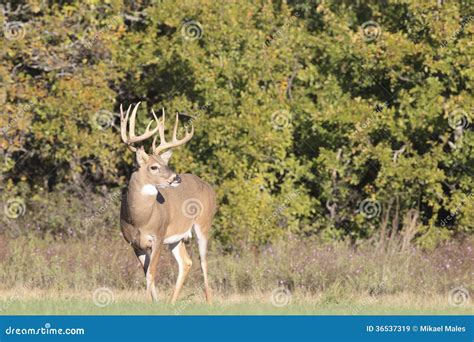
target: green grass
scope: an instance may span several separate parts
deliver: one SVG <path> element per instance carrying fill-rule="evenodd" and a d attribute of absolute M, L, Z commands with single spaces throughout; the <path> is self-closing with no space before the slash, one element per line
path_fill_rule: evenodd
<path fill-rule="evenodd" d="M 73 294 L 60 294 L 60 298 L 55 298 L 55 293 L 38 293 L 24 297 L 0 296 L 0 314 L 5 315 L 148 315 L 439 315 L 443 314 L 452 315 L 474 314 L 473 306 L 469 303 L 464 306 L 457 307 L 451 306 L 441 297 L 421 298 L 406 294 L 394 296 L 384 296 L 377 298 L 370 297 L 339 301 L 322 296 L 316 298 L 312 297 L 295 296 L 288 305 L 281 307 L 276 307 L 270 302 L 271 295 L 258 294 L 231 296 L 227 299 L 223 297 L 217 298 L 212 306 L 206 304 L 201 296 L 185 297 L 174 305 L 169 304 L 162 300 L 157 303 L 149 303 L 143 298 L 141 293 L 115 292 L 113 301 L 104 307 L 96 306 L 90 294 L 89 299 L 87 293 Z"/>

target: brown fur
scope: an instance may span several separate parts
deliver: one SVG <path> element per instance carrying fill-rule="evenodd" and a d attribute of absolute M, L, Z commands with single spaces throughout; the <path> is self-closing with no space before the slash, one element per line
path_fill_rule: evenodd
<path fill-rule="evenodd" d="M 165 239 L 183 234 L 198 225 L 206 246 L 213 217 L 216 211 L 216 198 L 215 193 L 211 186 L 198 177 L 191 174 L 180 175 L 181 181 L 177 187 L 171 187 L 177 176 L 175 172 L 168 167 L 167 163 L 171 155 L 170 153 L 164 158 L 157 156 L 148 156 L 141 148 L 137 153 L 137 161 L 140 166 L 139 170 L 132 174 L 127 193 L 122 200 L 120 219 L 123 236 L 133 247 L 137 256 L 145 256 L 143 267 L 147 277 L 147 292 L 156 301 L 156 292 L 154 283 L 159 256 Z M 169 246 L 179 249 L 179 254 L 185 262 L 184 276 L 178 279 L 171 302 L 175 302 L 190 266 L 189 259 L 184 244 L 179 240 Z M 206 297 L 210 303 L 210 291 L 207 279 L 207 266 L 204 252 L 201 256 L 201 265 L 204 274 Z M 186 216 L 185 205 L 186 201 L 198 204 L 199 210 L 196 216 L 190 217 L 189 212 Z M 159 192 L 156 196 L 141 193 L 146 184 L 156 186 Z M 158 171 L 153 171 L 152 167 L 158 168 Z"/>
<path fill-rule="evenodd" d="M 120 219 L 122 232 L 126 241 L 131 244 L 145 271 L 147 282 L 147 294 L 152 300 L 157 300 L 155 280 L 159 258 L 162 248 L 165 243 L 169 245 L 178 263 L 179 273 L 176 285 L 171 300 L 172 304 L 176 301 L 187 274 L 192 264 L 182 240 L 186 237 L 188 231 L 194 230 L 199 244 L 201 267 L 203 272 L 206 297 L 207 301 L 211 303 L 211 293 L 208 283 L 206 254 L 211 224 L 216 211 L 216 195 L 211 186 L 198 177 L 191 174 L 184 174 L 179 176 L 167 165 L 171 155 L 171 149 L 187 142 L 192 136 L 194 130 L 186 134 L 185 138 L 178 140 L 176 137 L 178 118 L 177 116 L 172 141 L 167 143 L 164 137 L 164 116 L 161 124 L 154 114 L 158 126 L 151 131 L 149 125 L 146 132 L 137 138 L 134 134 L 135 119 L 138 103 L 132 112 L 130 120 L 130 137 L 127 136 L 127 124 L 130 108 L 125 115 L 121 109 L 122 126 L 121 124 L 122 139 L 136 155 L 139 169 L 132 174 L 126 194 L 122 198 Z M 148 155 L 143 148 L 136 148 L 130 144 L 149 138 L 156 132 L 160 133 L 161 144 L 157 147 L 153 144 L 153 155 Z M 191 206 L 189 212 L 187 204 Z M 165 149 L 169 150 L 160 154 Z"/>

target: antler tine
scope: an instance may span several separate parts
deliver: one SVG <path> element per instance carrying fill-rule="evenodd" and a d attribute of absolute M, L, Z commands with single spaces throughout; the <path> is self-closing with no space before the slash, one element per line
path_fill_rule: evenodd
<path fill-rule="evenodd" d="M 156 115 L 152 109 L 152 114 L 157 125 L 152 131 L 150 131 L 150 128 L 154 121 L 152 119 L 149 123 L 146 129 L 146 132 L 151 132 L 150 134 L 151 134 L 150 136 L 155 134 L 158 128 L 159 131 L 159 129 L 160 123 L 158 117 L 157 119 Z"/>
<path fill-rule="evenodd" d="M 160 145 L 163 141 L 163 143 L 166 143 L 165 134 L 165 110 L 166 109 L 162 108 L 162 120 L 160 124 L 159 132 L 160 140 Z"/>
<path fill-rule="evenodd" d="M 120 114 L 121 132 L 121 138 L 124 143 L 126 140 L 126 121 L 124 115 L 123 109 L 123 105 L 121 103 L 120 106 Z"/>
<path fill-rule="evenodd" d="M 150 129 L 151 125 L 153 124 L 153 120 L 149 123 L 146 129 L 145 133 L 139 136 L 136 136 L 134 131 L 135 125 L 136 112 L 138 107 L 138 103 L 134 109 L 131 116 L 130 121 L 130 140 L 132 143 L 137 142 L 139 142 L 147 139 L 157 133 L 160 127 L 160 125 L 159 121 L 156 116 L 154 114 L 154 118 L 156 122 L 156 127 L 151 130 Z"/>
<path fill-rule="evenodd" d="M 160 140 L 160 145 L 158 146 L 156 146 L 156 141 L 158 137 L 159 136 L 155 136 L 153 140 L 152 147 L 152 153 L 156 153 L 154 152 L 163 142 L 167 142 L 165 140 L 165 111 L 163 107 L 162 110 L 162 119 L 159 123 L 159 129 L 158 129 Z M 153 114 L 155 117 L 156 119 L 156 115 L 152 109 Z"/>
<path fill-rule="evenodd" d="M 139 106 L 141 102 L 138 102 L 133 109 L 132 113 L 131 114 L 129 126 L 130 127 L 130 131 L 129 136 L 130 134 L 130 139 L 132 142 L 135 138 L 135 123 L 137 111 Z M 127 116 L 128 118 L 128 115 Z"/>
<path fill-rule="evenodd" d="M 176 116 L 173 132 L 173 136 L 172 140 L 175 141 L 177 140 L 177 134 L 179 119 L 179 114 L 180 113 L 176 112 Z"/>
<path fill-rule="evenodd" d="M 126 144 L 127 138 L 127 123 L 130 106 L 129 107 L 127 111 L 127 112 L 126 116 L 123 111 L 123 107 L 121 103 L 120 108 L 121 126 L 121 137 L 124 143 L 125 142 Z"/>
<path fill-rule="evenodd" d="M 157 155 L 161 152 L 168 149 L 177 147 L 182 145 L 189 141 L 192 137 L 194 133 L 194 125 L 189 133 L 186 127 L 186 133 L 184 138 L 177 140 L 177 134 L 179 122 L 179 113 L 176 113 L 176 118 L 173 131 L 172 141 L 166 143 L 164 132 L 165 128 L 164 109 L 163 111 L 163 119 L 160 125 L 159 134 L 160 132 L 160 145 L 156 146 L 156 136 L 153 142 L 153 154 Z"/>
<path fill-rule="evenodd" d="M 155 120 L 151 120 L 143 134 L 139 136 L 136 136 L 135 131 L 135 126 L 137 111 L 139 106 L 141 102 L 138 102 L 133 109 L 129 121 L 129 117 L 131 106 L 130 104 L 126 114 L 124 116 L 122 104 L 120 107 L 121 113 L 121 135 L 123 142 L 127 144 L 130 150 L 135 151 L 137 150 L 136 147 L 132 146 L 133 143 L 139 142 L 147 139 L 158 132 L 160 128 L 160 123 L 154 112 L 152 111 Z M 157 123 L 156 128 L 150 129 L 154 121 Z M 127 125 L 129 125 L 129 135 L 127 138 Z"/>
<path fill-rule="evenodd" d="M 127 137 L 127 127 L 129 114 L 131 107 L 131 105 L 128 107 L 126 115 L 125 113 L 124 115 L 122 103 L 120 106 L 121 124 L 121 136 L 122 140 L 128 147 L 132 152 L 136 152 L 136 148 L 131 145 L 130 144 L 129 140 Z"/>

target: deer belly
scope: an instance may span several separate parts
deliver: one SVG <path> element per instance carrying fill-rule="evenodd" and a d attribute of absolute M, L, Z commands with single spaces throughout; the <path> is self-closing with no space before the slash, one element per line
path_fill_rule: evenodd
<path fill-rule="evenodd" d="M 191 232 L 191 228 L 185 232 L 181 234 L 172 235 L 165 238 L 163 243 L 166 244 L 172 244 L 177 242 L 181 240 L 191 238 L 192 234 Z"/>

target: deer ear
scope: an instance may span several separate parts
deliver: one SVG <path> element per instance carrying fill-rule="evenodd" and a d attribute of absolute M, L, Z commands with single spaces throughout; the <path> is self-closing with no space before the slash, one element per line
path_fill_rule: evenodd
<path fill-rule="evenodd" d="M 149 157 L 147 153 L 145 151 L 143 147 L 140 147 L 136 152 L 136 156 L 137 162 L 141 168 L 141 166 L 142 166 L 148 161 Z"/>
<path fill-rule="evenodd" d="M 160 157 L 167 165 L 172 155 L 172 150 L 169 150 L 165 152 L 160 155 Z"/>

